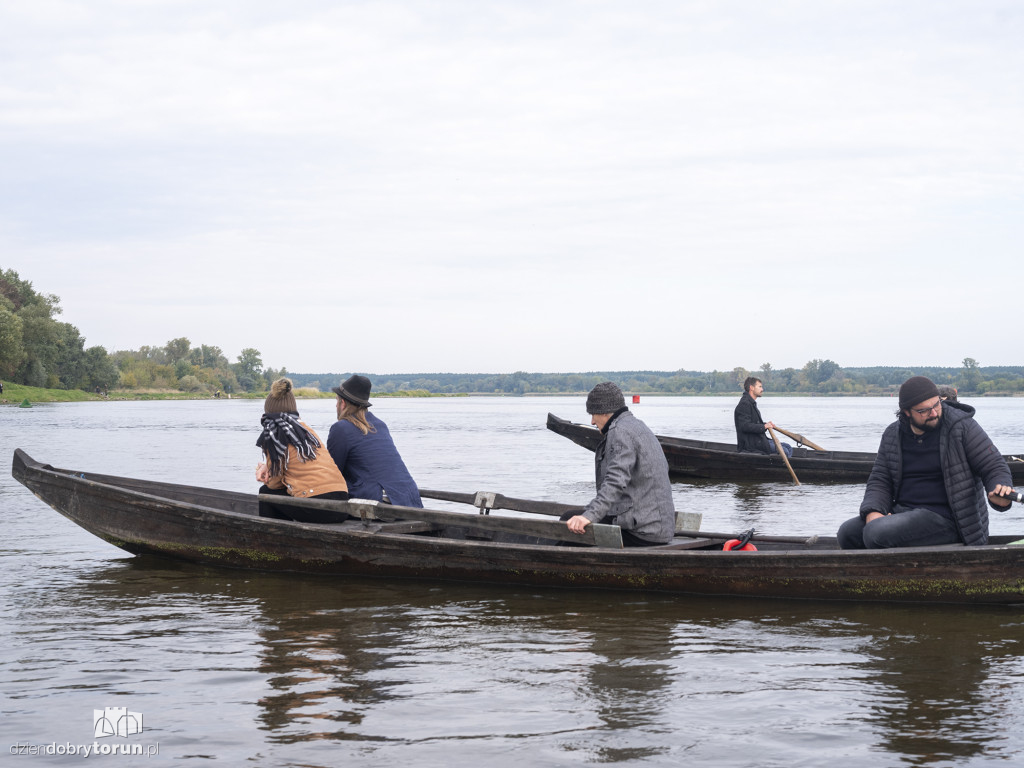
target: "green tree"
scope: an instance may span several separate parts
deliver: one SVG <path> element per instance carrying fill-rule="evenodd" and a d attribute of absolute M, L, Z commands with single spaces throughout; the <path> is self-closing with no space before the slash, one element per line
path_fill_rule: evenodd
<path fill-rule="evenodd" d="M 21 366 L 25 355 L 23 344 L 23 333 L 22 320 L 12 311 L 6 307 L 0 305 L 0 376 L 10 379 Z"/>
<path fill-rule="evenodd" d="M 979 363 L 975 359 L 968 357 L 962 361 L 961 384 L 960 388 L 968 392 L 978 392 L 982 379 Z"/>
<path fill-rule="evenodd" d="M 236 375 L 239 386 L 248 391 L 253 391 L 263 387 L 264 382 L 263 373 L 263 364 L 260 352 L 253 348 L 247 348 L 242 350 L 238 358 L 238 362 L 232 367 Z"/>
<path fill-rule="evenodd" d="M 120 382 L 120 372 L 112 359 L 103 346 L 94 346 L 85 350 L 83 368 L 83 379 L 82 388 L 90 390 L 98 388 L 104 392 L 112 388 Z"/>
<path fill-rule="evenodd" d="M 191 347 L 189 339 L 182 337 L 167 342 L 165 349 L 167 354 L 168 362 L 175 363 L 181 360 L 188 360 Z"/>

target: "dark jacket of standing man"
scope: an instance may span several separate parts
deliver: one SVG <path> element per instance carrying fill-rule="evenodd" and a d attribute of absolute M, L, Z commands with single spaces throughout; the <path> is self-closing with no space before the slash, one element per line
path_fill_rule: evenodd
<path fill-rule="evenodd" d="M 1012 478 L 1005 460 L 973 416 L 974 408 L 951 400 L 942 401 L 935 383 L 919 375 L 907 380 L 900 388 L 898 420 L 886 428 L 867 484 L 859 516 L 845 522 L 839 529 L 839 543 L 842 548 L 876 548 L 949 544 L 983 545 L 988 541 L 989 506 L 998 510 L 1009 508 L 1010 500 L 1003 495 L 1012 491 Z"/>
<path fill-rule="evenodd" d="M 597 496 L 578 514 L 567 521 L 570 530 L 579 534 L 591 523 L 610 523 L 623 528 L 623 543 L 627 546 L 646 546 L 669 543 L 675 534 L 675 513 L 666 457 L 657 438 L 645 424 L 628 411 L 620 388 L 611 382 L 596 385 L 588 395 L 586 409 L 592 416 L 592 423 L 600 429 L 604 436 L 595 453 Z"/>

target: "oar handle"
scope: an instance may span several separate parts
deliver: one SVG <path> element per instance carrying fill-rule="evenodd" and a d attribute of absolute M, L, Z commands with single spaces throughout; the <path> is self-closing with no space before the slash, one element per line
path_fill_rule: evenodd
<path fill-rule="evenodd" d="M 1002 498 L 1008 498 L 1016 502 L 1020 503 L 1024 503 L 1024 494 L 1021 493 L 1013 489 L 1009 494 L 1005 494 Z"/>

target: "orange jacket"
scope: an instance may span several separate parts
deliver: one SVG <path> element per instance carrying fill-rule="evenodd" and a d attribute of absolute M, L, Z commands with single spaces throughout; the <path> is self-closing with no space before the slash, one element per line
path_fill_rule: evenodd
<path fill-rule="evenodd" d="M 316 451 L 316 456 L 314 460 L 303 462 L 294 446 L 289 446 L 287 467 L 281 475 L 270 477 L 266 484 L 268 488 L 275 489 L 286 488 L 289 495 L 295 497 L 312 497 L 334 491 L 348 491 L 347 483 L 321 440 L 321 445 Z M 304 423 L 300 423 L 316 436 L 316 433 Z"/>

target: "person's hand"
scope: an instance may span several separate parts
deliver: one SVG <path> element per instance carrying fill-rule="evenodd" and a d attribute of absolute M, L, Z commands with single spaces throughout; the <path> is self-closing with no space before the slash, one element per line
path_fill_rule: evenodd
<path fill-rule="evenodd" d="M 988 495 L 989 501 L 995 505 L 1002 508 L 1006 508 L 1010 506 L 1012 501 L 1007 495 L 1016 491 L 1012 486 L 997 485 Z"/>
<path fill-rule="evenodd" d="M 868 513 L 865 517 L 865 523 L 869 523 L 876 519 L 882 518 L 886 515 L 878 511 L 873 511 Z"/>
<path fill-rule="evenodd" d="M 258 482 L 265 484 L 269 479 L 269 470 L 266 463 L 261 463 L 256 466 L 255 477 Z"/>
<path fill-rule="evenodd" d="M 765 429 L 774 429 L 776 428 L 773 422 L 770 421 L 765 423 Z"/>
<path fill-rule="evenodd" d="M 579 534 L 584 534 L 586 526 L 590 525 L 591 521 L 583 515 L 577 515 L 567 520 L 567 525 L 570 531 Z"/>

